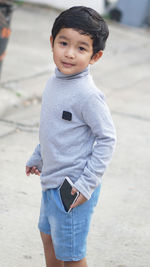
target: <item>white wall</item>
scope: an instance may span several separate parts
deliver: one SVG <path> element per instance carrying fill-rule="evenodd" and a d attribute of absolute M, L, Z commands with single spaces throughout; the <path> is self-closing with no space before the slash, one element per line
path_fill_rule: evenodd
<path fill-rule="evenodd" d="M 24 2 L 38 3 L 43 4 L 47 4 L 53 7 L 61 9 L 65 9 L 70 7 L 73 6 L 82 5 L 87 6 L 93 8 L 100 13 L 104 13 L 104 0 L 62 0 L 42 0 L 25 0 Z M 24 0 L 19 0 L 22 1 Z"/>

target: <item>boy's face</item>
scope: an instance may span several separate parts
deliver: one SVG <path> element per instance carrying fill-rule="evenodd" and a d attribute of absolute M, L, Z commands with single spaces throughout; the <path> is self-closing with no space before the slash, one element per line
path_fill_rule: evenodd
<path fill-rule="evenodd" d="M 53 40 L 52 35 L 50 39 L 52 47 L 54 61 L 59 70 L 64 74 L 73 74 L 81 72 L 90 64 L 92 64 L 96 62 L 100 57 L 102 55 L 102 51 L 99 52 L 92 57 L 93 53 L 93 40 L 88 35 L 84 35 L 75 30 L 71 28 L 64 28 L 59 31 L 59 32 L 56 37 L 53 45 Z"/>

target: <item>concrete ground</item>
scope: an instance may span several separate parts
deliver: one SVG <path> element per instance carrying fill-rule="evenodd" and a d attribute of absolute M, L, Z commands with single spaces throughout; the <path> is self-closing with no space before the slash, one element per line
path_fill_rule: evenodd
<path fill-rule="evenodd" d="M 149 147 L 150 141 L 150 44 L 150 35 L 147 29 L 132 29 L 112 23 L 110 27 L 110 37 L 103 58 L 91 70 L 96 83 L 105 94 L 116 126 L 118 139 L 116 150 L 112 161 L 103 179 L 103 184 L 100 199 L 94 215 L 88 240 L 88 247 L 87 256 L 89 267 L 150 267 L 150 211 L 149 207 L 150 199 L 150 151 Z M 25 177 L 25 164 L 38 141 L 38 131 L 41 96 L 44 85 L 54 69 L 49 41 L 50 30 L 54 19 L 58 14 L 57 10 L 22 5 L 14 10 L 12 24 L 12 32 L 3 66 L 0 93 L 0 167 L 1 172 L 0 187 L 0 267 L 24 267 L 28 266 L 35 267 L 45 266 L 42 244 L 37 228 L 41 191 L 39 177 Z"/>

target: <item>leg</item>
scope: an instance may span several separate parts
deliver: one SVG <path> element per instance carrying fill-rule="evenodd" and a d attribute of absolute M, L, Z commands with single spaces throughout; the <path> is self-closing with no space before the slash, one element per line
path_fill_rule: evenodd
<path fill-rule="evenodd" d="M 43 244 L 45 256 L 46 263 L 46 267 L 64 267 L 64 262 L 56 259 L 54 250 L 52 242 L 51 236 L 42 232 L 40 232 Z"/>
<path fill-rule="evenodd" d="M 73 261 L 71 262 L 72 261 L 68 262 L 64 262 L 64 267 L 87 267 L 86 259 L 85 258 L 79 261 Z"/>

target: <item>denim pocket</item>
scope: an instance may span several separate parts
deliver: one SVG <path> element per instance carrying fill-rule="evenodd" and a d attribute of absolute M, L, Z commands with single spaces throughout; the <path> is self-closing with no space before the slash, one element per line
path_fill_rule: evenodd
<path fill-rule="evenodd" d="M 60 192 L 60 188 L 57 189 L 58 194 L 59 202 L 58 204 L 62 211 L 66 213 L 66 214 L 70 214 L 71 211 L 69 212 L 66 211 L 63 203 L 61 197 Z"/>

